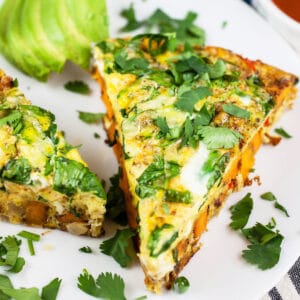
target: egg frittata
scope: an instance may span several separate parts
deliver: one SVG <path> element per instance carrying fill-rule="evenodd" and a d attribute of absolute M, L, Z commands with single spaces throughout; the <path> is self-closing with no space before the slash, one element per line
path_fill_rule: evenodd
<path fill-rule="evenodd" d="M 247 180 L 248 175 L 254 164 L 254 156 L 263 141 L 272 138 L 267 134 L 271 125 L 283 110 L 290 105 L 296 94 L 295 84 L 298 80 L 295 76 L 258 61 L 251 61 L 222 48 L 210 47 L 196 47 L 178 45 L 173 34 L 146 34 L 126 39 L 108 39 L 97 44 L 94 48 L 94 73 L 101 86 L 103 99 L 107 107 L 107 112 L 104 125 L 122 168 L 120 186 L 126 194 L 126 207 L 130 225 L 137 230 L 138 242 L 138 256 L 145 274 L 145 284 L 151 291 L 159 292 L 163 285 L 169 288 L 180 271 L 200 246 L 199 238 L 206 229 L 207 222 L 219 210 L 228 194 L 242 187 Z"/>
<path fill-rule="evenodd" d="M 13 80 L 0 71 L 0 219 L 15 223 L 24 223 L 28 225 L 62 229 L 77 235 L 89 235 L 97 238 L 102 232 L 102 224 L 105 212 L 106 194 L 97 176 L 89 170 L 86 164 L 81 158 L 77 149 L 66 142 L 61 132 L 57 130 L 57 126 L 55 122 L 55 117 L 52 113 L 37 106 L 31 104 L 19 90 Z"/>

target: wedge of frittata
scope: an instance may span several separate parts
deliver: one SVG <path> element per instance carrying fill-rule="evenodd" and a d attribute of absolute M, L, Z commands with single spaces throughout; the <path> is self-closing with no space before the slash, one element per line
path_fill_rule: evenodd
<path fill-rule="evenodd" d="M 222 206 L 227 195 L 243 186 L 254 163 L 254 157 L 271 125 L 282 111 L 295 98 L 297 77 L 258 61 L 251 61 L 224 49 L 212 47 L 204 47 L 176 46 L 176 39 L 170 35 L 153 35 L 147 34 L 128 39 L 111 39 L 101 42 L 94 48 L 95 68 L 95 76 L 101 85 L 103 99 L 107 107 L 105 126 L 110 140 L 115 143 L 114 149 L 122 167 L 122 176 L 120 184 L 126 194 L 126 204 L 130 225 L 137 229 L 138 241 L 138 255 L 146 276 L 145 281 L 148 289 L 158 292 L 163 284 L 169 288 L 180 271 L 200 246 L 199 238 L 206 229 L 207 222 Z"/>
<path fill-rule="evenodd" d="M 62 229 L 77 235 L 89 235 L 97 238 L 102 232 L 102 224 L 105 212 L 106 194 L 97 176 L 89 170 L 86 164 L 80 156 L 78 150 L 67 143 L 62 134 L 57 128 L 54 115 L 50 112 L 30 103 L 14 84 L 13 80 L 0 71 L 0 218 L 13 223 L 24 223 L 28 225 Z"/>

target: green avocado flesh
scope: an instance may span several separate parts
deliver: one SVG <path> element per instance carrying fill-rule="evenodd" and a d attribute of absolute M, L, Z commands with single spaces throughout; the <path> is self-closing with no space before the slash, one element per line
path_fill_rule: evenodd
<path fill-rule="evenodd" d="M 49 75 L 52 71 L 57 73 L 61 72 L 67 59 L 85 69 L 89 68 L 91 52 L 91 43 L 99 41 L 108 37 L 108 20 L 105 0 L 87 0 L 83 1 L 73 0 L 49 0 L 45 1 L 27 0 L 5 0 L 0 9 L 0 50 L 5 57 L 13 64 L 25 73 L 42 81 L 47 81 Z"/>

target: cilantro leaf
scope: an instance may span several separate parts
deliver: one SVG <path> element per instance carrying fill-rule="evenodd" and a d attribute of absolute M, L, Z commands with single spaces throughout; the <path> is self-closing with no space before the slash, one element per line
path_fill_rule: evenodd
<path fill-rule="evenodd" d="M 78 111 L 79 115 L 79 119 L 84 122 L 88 124 L 97 124 L 102 121 L 102 120 L 105 115 L 105 113 L 96 113 L 88 112 Z"/>
<path fill-rule="evenodd" d="M 274 132 L 275 130 L 275 132 L 283 137 L 287 138 L 291 138 L 292 136 L 288 133 L 281 127 L 279 128 L 275 128 Z"/>
<path fill-rule="evenodd" d="M 229 103 L 227 104 L 223 104 L 222 107 L 225 112 L 231 115 L 241 118 L 245 119 L 249 119 L 250 117 L 250 112 L 246 110 L 241 108 L 238 106 L 234 104 Z"/>
<path fill-rule="evenodd" d="M 223 127 L 217 127 L 205 126 L 201 128 L 200 127 L 199 132 L 203 138 L 203 141 L 206 145 L 209 150 L 222 148 L 229 149 L 235 146 L 243 136 L 241 135 L 236 131 Z"/>
<path fill-rule="evenodd" d="M 131 237 L 135 234 L 133 230 L 131 229 L 126 229 L 122 230 L 117 230 L 117 231 L 114 237 L 103 242 L 100 246 L 100 248 L 101 252 L 105 254 L 113 257 L 121 266 L 122 267 L 126 267 L 132 260 L 131 256 L 128 255 L 128 251 L 130 240 Z"/>
<path fill-rule="evenodd" d="M 96 281 L 98 286 L 101 288 L 101 298 L 107 299 L 110 300 L 126 300 L 124 293 L 125 285 L 124 280 L 118 275 L 107 272 L 105 273 L 100 273 Z"/>
<path fill-rule="evenodd" d="M 7 125 L 13 128 L 13 134 L 18 134 L 23 128 L 22 114 L 18 111 L 12 111 L 10 114 L 0 119 L 0 127 Z"/>
<path fill-rule="evenodd" d="M 92 275 L 88 273 L 88 271 L 84 269 L 82 274 L 79 275 L 77 284 L 78 288 L 82 290 L 84 292 L 92 296 L 99 298 L 101 297 L 101 290 L 96 284 L 96 282 L 93 276 Z"/>
<path fill-rule="evenodd" d="M 18 273 L 22 271 L 24 264 L 25 266 L 25 262 L 24 258 L 20 257 L 19 256 L 16 260 L 15 264 L 11 267 L 13 268 L 11 268 L 6 271 L 13 273 Z"/>
<path fill-rule="evenodd" d="M 156 121 L 155 122 L 158 127 L 159 127 L 160 131 L 163 135 L 166 135 L 169 131 L 170 129 L 167 123 L 166 117 L 159 117 L 161 116 L 157 117 Z"/>
<path fill-rule="evenodd" d="M 10 266 L 14 266 L 17 260 L 19 253 L 20 248 L 19 247 L 20 242 L 13 236 L 7 236 L 2 243 L 3 246 L 6 250 L 6 258 L 4 262 L 5 265 Z"/>
<path fill-rule="evenodd" d="M 70 91 L 73 92 L 86 95 L 90 94 L 91 91 L 88 85 L 84 82 L 80 80 L 76 80 L 74 81 L 70 81 L 64 84 L 65 89 Z"/>
<path fill-rule="evenodd" d="M 83 270 L 83 273 L 79 275 L 78 280 L 78 287 L 84 292 L 94 297 L 99 298 L 110 300 L 126 300 L 124 293 L 125 285 L 124 280 L 120 276 L 116 274 L 108 273 L 109 272 L 99 274 L 96 281 L 93 276 L 89 274 L 87 270 Z"/>
<path fill-rule="evenodd" d="M 62 280 L 57 278 L 54 278 L 50 283 L 43 287 L 42 292 L 42 296 L 41 294 L 42 300 L 55 300 L 57 296 L 61 283 Z"/>
<path fill-rule="evenodd" d="M 209 66 L 209 72 L 208 70 L 209 76 L 212 80 L 213 79 L 221 78 L 225 73 L 226 69 L 226 65 L 224 61 L 220 59 L 218 59 L 214 65 Z"/>
<path fill-rule="evenodd" d="M 194 109 L 194 105 L 199 101 L 204 98 L 212 95 L 212 93 L 210 89 L 206 87 L 199 87 L 195 89 L 187 91 L 179 95 L 178 99 L 174 104 L 177 108 L 183 111 L 188 111 L 186 112 L 192 113 Z"/>
<path fill-rule="evenodd" d="M 263 194 L 260 197 L 265 200 L 270 201 L 275 201 L 274 203 L 274 207 L 277 209 L 281 210 L 288 218 L 289 216 L 287 209 L 282 205 L 278 202 L 276 196 L 271 192 L 267 192 Z"/>
<path fill-rule="evenodd" d="M 281 210 L 288 218 L 289 216 L 289 214 L 286 208 L 277 201 L 274 203 L 274 206 L 275 208 Z"/>
<path fill-rule="evenodd" d="M 88 246 L 84 246 L 86 247 L 82 247 L 78 250 L 81 252 L 86 253 L 92 253 L 92 249 Z"/>
<path fill-rule="evenodd" d="M 232 222 L 230 223 L 230 227 L 235 230 L 244 228 L 244 227 L 247 223 L 250 215 L 253 208 L 253 200 L 250 193 L 248 193 L 238 202 L 234 205 L 230 207 L 231 217 Z"/>
<path fill-rule="evenodd" d="M 132 31 L 137 29 L 144 24 L 142 23 L 144 22 L 138 22 L 135 15 L 135 11 L 132 2 L 129 7 L 127 9 L 123 9 L 120 14 L 123 17 L 127 20 L 127 24 L 120 29 L 121 32 L 125 32 Z"/>
<path fill-rule="evenodd" d="M 263 270 L 271 268 L 279 261 L 281 249 L 281 244 L 283 240 L 283 236 L 277 231 L 273 231 L 269 225 L 264 225 L 260 223 L 256 223 L 256 225 L 250 228 L 242 229 L 242 232 L 246 238 L 250 241 L 251 244 L 247 246 L 248 249 L 242 251 L 242 257 L 248 262 L 256 265 Z"/>
<path fill-rule="evenodd" d="M 28 288 L 12 289 L 2 288 L 2 292 L 6 295 L 11 297 L 15 300 L 42 300 L 40 296 L 39 295 L 39 290 L 36 288 Z M 0 285 L 0 289 L 1 291 L 1 287 Z"/>
<path fill-rule="evenodd" d="M 22 158 L 18 159 L 11 159 L 4 167 L 2 171 L 2 175 L 1 175 L 3 179 L 17 183 L 24 184 L 29 184 L 31 180 L 30 175 L 32 170 L 31 166 L 29 162 L 26 158 Z"/>
<path fill-rule="evenodd" d="M 262 244 L 257 243 L 248 245 L 248 249 L 244 250 L 243 249 L 242 257 L 248 262 L 252 264 L 257 265 L 259 269 L 265 270 L 271 268 L 277 264 L 279 260 L 280 256 L 281 248 L 281 244 L 284 236 L 278 235 L 277 236 L 270 240 L 268 243 Z"/>
<path fill-rule="evenodd" d="M 271 192 L 267 192 L 259 196 L 263 199 L 269 201 L 273 201 L 277 200 L 276 196 Z"/>

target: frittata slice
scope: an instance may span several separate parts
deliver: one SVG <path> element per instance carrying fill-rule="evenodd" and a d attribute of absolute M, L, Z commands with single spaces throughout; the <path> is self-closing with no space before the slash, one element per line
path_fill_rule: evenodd
<path fill-rule="evenodd" d="M 137 229 L 138 241 L 138 256 L 146 276 L 145 281 L 148 288 L 158 293 L 163 284 L 169 289 L 180 271 L 200 246 L 199 238 L 206 229 L 207 222 L 221 207 L 227 195 L 243 186 L 254 163 L 254 156 L 270 127 L 283 109 L 290 105 L 296 94 L 295 84 L 298 78 L 292 75 L 258 61 L 251 61 L 224 49 L 212 47 L 202 47 L 176 46 L 176 40 L 170 35 L 151 35 L 147 34 L 128 39 L 111 39 L 101 42 L 94 48 L 95 68 L 95 76 L 101 85 L 103 99 L 107 107 L 105 126 L 123 171 L 120 185 L 126 194 L 126 204 L 130 225 Z"/>
<path fill-rule="evenodd" d="M 89 235 L 97 238 L 102 232 L 102 224 L 105 212 L 106 194 L 97 176 L 89 170 L 86 164 L 80 156 L 78 150 L 67 143 L 62 134 L 56 127 L 54 114 L 30 103 L 14 84 L 13 80 L 0 71 L 0 218 L 13 223 L 24 223 L 28 225 L 62 229 L 77 235 Z"/>

